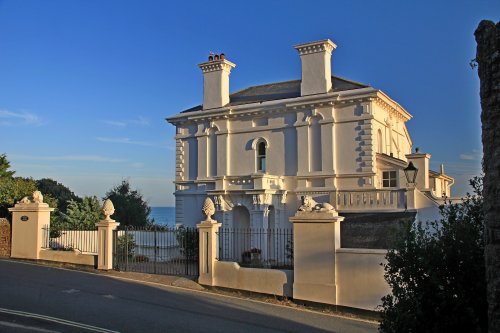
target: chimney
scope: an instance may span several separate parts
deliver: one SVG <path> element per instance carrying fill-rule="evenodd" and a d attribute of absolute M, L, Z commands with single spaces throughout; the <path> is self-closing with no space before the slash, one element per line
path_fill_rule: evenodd
<path fill-rule="evenodd" d="M 225 59 L 225 54 L 219 55 L 210 55 L 207 62 L 198 65 L 202 70 L 204 78 L 204 86 L 203 109 L 204 110 L 223 107 L 229 103 L 229 76 L 232 68 L 236 66 L 235 64 Z"/>
<path fill-rule="evenodd" d="M 307 43 L 294 46 L 297 50 L 301 58 L 302 75 L 301 90 L 301 96 L 311 95 L 325 93 L 329 92 L 332 88 L 331 71 L 331 55 L 336 46 L 331 40 L 327 39 L 324 40 Z"/>

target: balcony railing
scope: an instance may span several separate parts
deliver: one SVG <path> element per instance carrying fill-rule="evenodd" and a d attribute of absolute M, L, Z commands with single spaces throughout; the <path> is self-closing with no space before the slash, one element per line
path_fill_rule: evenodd
<path fill-rule="evenodd" d="M 385 211 L 404 210 L 406 207 L 406 190 L 402 189 L 397 190 L 380 190 L 358 191 L 338 191 L 333 194 L 336 210 L 343 212 L 376 211 Z"/>
<path fill-rule="evenodd" d="M 216 190 L 263 190 L 268 189 L 279 190 L 283 188 L 283 179 L 282 177 L 264 174 L 254 174 L 256 175 L 238 176 L 228 176 L 221 179 L 216 183 Z"/>

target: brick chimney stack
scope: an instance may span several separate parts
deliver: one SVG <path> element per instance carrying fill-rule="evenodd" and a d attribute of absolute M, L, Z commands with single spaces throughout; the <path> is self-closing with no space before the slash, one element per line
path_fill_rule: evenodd
<path fill-rule="evenodd" d="M 327 39 L 303 44 L 293 46 L 299 53 L 301 60 L 302 73 L 301 92 L 301 96 L 320 94 L 329 92 L 332 88 L 331 71 L 331 55 L 336 46 L 331 40 Z"/>
<path fill-rule="evenodd" d="M 207 62 L 198 65 L 203 72 L 204 80 L 203 110 L 218 108 L 226 106 L 229 102 L 229 76 L 232 68 L 236 66 L 235 64 L 225 59 L 224 54 L 219 55 L 210 55 Z"/>

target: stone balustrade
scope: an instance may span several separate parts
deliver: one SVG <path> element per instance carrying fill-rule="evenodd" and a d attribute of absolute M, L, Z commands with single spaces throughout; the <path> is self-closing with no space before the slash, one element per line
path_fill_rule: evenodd
<path fill-rule="evenodd" d="M 224 179 L 216 184 L 216 190 L 267 190 L 265 189 L 274 190 L 279 190 L 283 188 L 283 178 L 278 176 L 269 175 L 261 174 L 254 174 L 256 175 L 238 176 L 232 176 L 224 177 Z"/>
<path fill-rule="evenodd" d="M 385 211 L 397 211 L 406 209 L 406 197 L 404 188 L 397 190 L 373 190 L 351 191 L 337 191 L 332 194 L 331 201 L 337 211 L 342 212 Z"/>

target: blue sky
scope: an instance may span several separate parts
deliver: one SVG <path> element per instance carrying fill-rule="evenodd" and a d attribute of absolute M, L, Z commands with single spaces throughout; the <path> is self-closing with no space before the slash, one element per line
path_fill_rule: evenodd
<path fill-rule="evenodd" d="M 142 192 L 152 206 L 172 206 L 175 159 L 174 128 L 163 119 L 202 102 L 202 74 L 197 65 L 205 60 L 210 51 L 222 52 L 238 66 L 231 72 L 231 92 L 253 85 L 300 78 L 300 59 L 292 45 L 327 38 L 332 39 L 338 46 L 332 57 L 333 74 L 380 88 L 415 116 L 407 124 L 415 147 L 432 154 L 431 167 L 436 171 L 443 162 L 446 172 L 456 178 L 455 195 L 465 194 L 467 179 L 479 173 L 481 156 L 479 86 L 477 71 L 470 68 L 469 63 L 475 56 L 474 31 L 481 19 L 500 20 L 500 1 L 271 1 L 158 1 L 62 0 L 32 1 L 0 0 L 0 153 L 6 153 L 17 175 L 36 178 L 52 178 L 66 185 L 79 195 L 104 196 L 105 192 L 125 179 Z"/>

